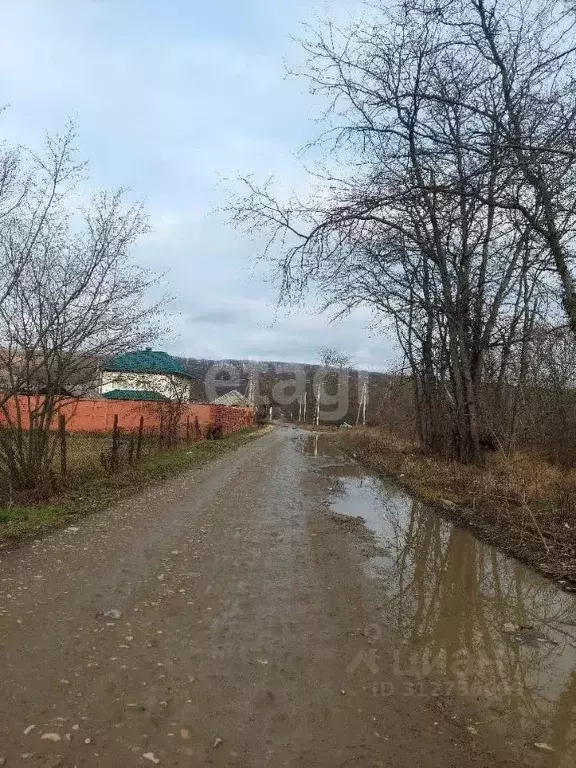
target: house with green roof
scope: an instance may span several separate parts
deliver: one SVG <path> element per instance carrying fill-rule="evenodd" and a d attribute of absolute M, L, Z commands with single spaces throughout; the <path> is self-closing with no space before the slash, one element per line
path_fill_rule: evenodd
<path fill-rule="evenodd" d="M 189 402 L 191 398 L 193 378 L 184 368 L 180 362 L 166 353 L 148 349 L 123 354 L 109 361 L 103 368 L 101 374 L 100 391 L 105 399 Z"/>

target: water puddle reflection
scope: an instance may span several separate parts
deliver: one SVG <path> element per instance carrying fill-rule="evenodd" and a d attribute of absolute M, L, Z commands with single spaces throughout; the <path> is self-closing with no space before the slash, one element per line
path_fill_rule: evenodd
<path fill-rule="evenodd" d="M 306 455 L 315 457 L 328 456 L 334 456 L 338 455 L 338 451 L 334 448 L 334 441 L 329 433 L 312 432 L 307 434 L 306 438 L 302 441 L 302 452 Z"/>
<path fill-rule="evenodd" d="M 576 766 L 576 599 L 506 555 L 439 517 L 431 508 L 414 499 L 393 482 L 366 474 L 355 464 L 340 458 L 341 464 L 325 467 L 332 480 L 332 506 L 334 513 L 363 518 L 367 527 L 375 534 L 379 554 L 368 561 L 369 574 L 380 581 L 382 597 L 380 614 L 374 621 L 394 628 L 405 641 L 397 672 L 416 673 L 450 681 L 451 689 L 472 698 L 484 714 L 478 730 L 489 723 L 502 731 L 507 737 L 520 736 L 525 743 L 545 742 L 555 749 L 550 764 L 564 768 Z M 323 446 L 319 438 L 310 455 L 318 456 Z M 335 456 L 326 449 L 322 455 Z"/>

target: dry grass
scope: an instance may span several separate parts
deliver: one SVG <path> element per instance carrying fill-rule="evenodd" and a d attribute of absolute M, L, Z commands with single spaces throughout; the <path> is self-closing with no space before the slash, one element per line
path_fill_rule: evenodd
<path fill-rule="evenodd" d="M 338 438 L 346 449 L 379 472 L 395 475 L 402 483 L 426 500 L 441 507 L 444 514 L 472 528 L 483 538 L 504 548 L 549 576 L 576 581 L 576 471 L 564 470 L 538 457 L 521 453 L 508 456 L 501 453 L 488 455 L 481 465 L 466 466 L 427 455 L 417 445 L 377 429 L 352 429 L 339 434 Z"/>
<path fill-rule="evenodd" d="M 72 475 L 81 474 L 88 474 L 96 472 L 100 473 L 105 470 L 100 459 L 101 453 L 110 449 L 112 442 L 111 436 L 106 435 L 67 435 L 67 462 L 68 470 Z M 54 462 L 56 468 L 59 466 L 60 457 L 57 450 Z"/>
<path fill-rule="evenodd" d="M 67 469 L 70 477 L 74 478 L 90 476 L 96 474 L 104 474 L 108 472 L 102 458 L 110 453 L 112 446 L 112 436 L 108 434 L 103 435 L 95 434 L 68 434 L 67 439 Z M 142 458 L 156 454 L 160 452 L 158 438 L 153 436 L 145 436 L 142 441 L 141 452 Z M 120 467 L 128 466 L 129 436 L 121 435 L 119 444 L 118 460 Z M 54 469 L 58 473 L 60 465 L 60 454 L 57 448 L 54 460 Z M 184 447 L 185 443 L 181 443 L 179 447 Z"/>

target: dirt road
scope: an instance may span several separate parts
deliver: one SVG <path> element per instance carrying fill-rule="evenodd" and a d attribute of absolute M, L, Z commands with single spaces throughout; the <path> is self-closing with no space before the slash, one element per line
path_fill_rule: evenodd
<path fill-rule="evenodd" d="M 435 698 L 412 696 L 398 688 L 396 695 L 383 696 L 381 682 L 393 675 L 395 637 L 384 638 L 388 656 L 380 657 L 377 681 L 366 640 L 377 595 L 361 570 L 362 548 L 369 545 L 328 514 L 326 500 L 330 481 L 301 450 L 302 438 L 296 431 L 280 428 L 232 454 L 24 548 L 0 556 L 0 645 L 3 663 L 0 703 L 0 755 L 6 766 L 234 766 L 420 766 L 424 767 L 530 765 L 510 753 L 497 736 L 481 743 L 466 730 L 461 706 Z"/>

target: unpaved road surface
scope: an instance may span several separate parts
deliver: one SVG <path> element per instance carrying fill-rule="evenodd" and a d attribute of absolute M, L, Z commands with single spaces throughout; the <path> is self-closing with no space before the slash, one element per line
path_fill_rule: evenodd
<path fill-rule="evenodd" d="M 367 631 L 377 596 L 362 571 L 362 542 L 328 513 L 326 498 L 330 482 L 301 450 L 303 437 L 294 430 L 280 428 L 207 466 L 189 472 L 142 495 L 16 551 L 0 555 L 0 653 L 3 659 L 0 698 L 0 764 L 8 766 L 247 766 L 421 766 L 438 768 L 535 764 L 510 753 L 497 736 L 477 739 L 464 727 L 464 704 L 408 695 L 382 696 L 381 682 L 393 673 L 394 637 L 387 639 L 389 658 L 379 659 L 378 686 L 371 671 Z M 367 653 L 368 662 L 354 665 L 360 651 Z"/>

